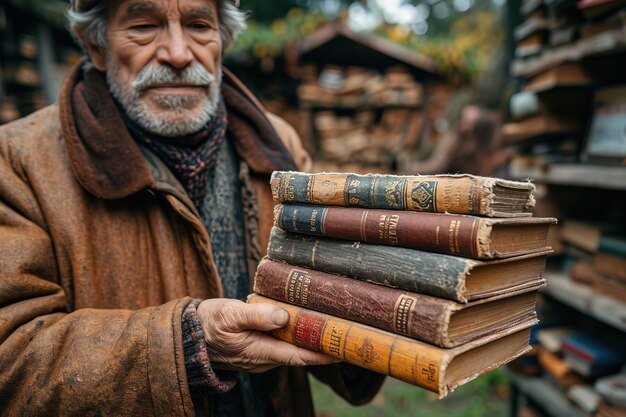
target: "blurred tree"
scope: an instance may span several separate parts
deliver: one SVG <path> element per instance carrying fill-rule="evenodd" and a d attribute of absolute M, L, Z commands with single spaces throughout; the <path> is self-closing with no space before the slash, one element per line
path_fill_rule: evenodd
<path fill-rule="evenodd" d="M 274 0 L 270 1 L 264 0 L 241 0 L 241 7 L 242 9 L 250 12 L 252 18 L 257 21 L 268 23 L 276 19 L 284 17 L 290 9 L 298 5 L 298 0 Z"/>

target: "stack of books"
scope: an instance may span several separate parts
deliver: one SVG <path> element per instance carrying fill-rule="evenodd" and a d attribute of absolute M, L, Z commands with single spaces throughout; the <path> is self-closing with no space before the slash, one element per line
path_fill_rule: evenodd
<path fill-rule="evenodd" d="M 531 217 L 534 186 L 530 183 L 463 175 L 411 176 L 275 172 L 270 183 L 277 206 L 266 258 L 259 265 L 249 302 L 270 302 L 285 308 L 290 314 L 289 325 L 272 333 L 277 338 L 434 391 L 442 398 L 458 386 L 529 351 L 530 327 L 537 323 L 536 308 L 537 291 L 545 286 L 544 272 L 546 257 L 551 251 L 548 241 L 549 228 L 557 219 Z"/>

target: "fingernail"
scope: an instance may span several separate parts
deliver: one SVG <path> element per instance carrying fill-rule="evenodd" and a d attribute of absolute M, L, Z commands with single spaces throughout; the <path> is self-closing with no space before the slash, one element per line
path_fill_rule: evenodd
<path fill-rule="evenodd" d="M 272 319 L 271 317 L 273 324 L 274 324 L 278 326 L 284 326 L 287 322 L 289 318 L 289 317 L 288 313 L 284 310 L 280 309 L 282 310 L 276 310 L 272 315 Z"/>

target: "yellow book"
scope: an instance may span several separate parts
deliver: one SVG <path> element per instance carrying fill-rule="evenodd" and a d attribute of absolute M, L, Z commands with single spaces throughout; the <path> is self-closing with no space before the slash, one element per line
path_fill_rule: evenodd
<path fill-rule="evenodd" d="M 290 314 L 290 319 L 286 327 L 270 332 L 274 337 L 289 343 L 314 351 L 321 352 L 355 365 L 402 380 L 437 393 L 443 398 L 457 387 L 520 356 L 531 349 L 529 345 L 530 327 L 538 322 L 533 318 L 492 335 L 449 349 L 437 347 L 420 341 L 365 325 L 270 299 L 256 294 L 251 294 L 248 298 L 248 303 L 270 303 L 284 308 Z"/>

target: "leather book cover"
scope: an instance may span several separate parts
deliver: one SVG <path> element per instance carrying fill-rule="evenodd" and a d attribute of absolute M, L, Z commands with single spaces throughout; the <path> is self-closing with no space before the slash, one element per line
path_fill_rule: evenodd
<path fill-rule="evenodd" d="M 513 181 L 488 177 L 482 177 L 465 174 L 452 175 L 406 176 L 375 174 L 363 175 L 348 173 L 322 173 L 312 174 L 289 171 L 274 171 L 270 182 L 274 200 L 280 203 L 294 203 L 315 204 L 432 212 L 443 212 L 459 214 L 475 214 L 490 217 L 520 217 L 533 215 L 528 211 L 536 204 L 533 194 L 534 186 L 531 182 Z"/>
<path fill-rule="evenodd" d="M 253 292 L 270 298 L 340 317 L 427 342 L 442 347 L 453 347 L 479 338 L 535 317 L 537 291 L 546 284 L 518 292 L 464 304 L 444 299 L 387 287 L 274 261 L 264 258 L 256 271 Z"/>
<path fill-rule="evenodd" d="M 537 323 L 536 319 L 529 320 L 492 335 L 449 349 L 442 348 L 362 324 L 281 302 L 252 293 L 248 298 L 247 303 L 268 303 L 277 305 L 286 310 L 290 317 L 288 324 L 282 328 L 270 332 L 275 337 L 284 341 L 313 351 L 322 352 L 344 361 L 424 388 L 437 393 L 442 398 L 459 386 L 520 356 L 530 350 L 529 341 L 530 331 L 529 327 Z"/>
<path fill-rule="evenodd" d="M 548 252 L 541 252 L 498 260 L 484 261 L 399 247 L 393 247 L 290 233 L 273 226 L 268 246 L 268 258 L 294 265 L 358 279 L 378 284 L 448 299 L 464 303 L 473 299 L 487 298 L 499 294 L 534 286 L 544 281 L 545 260 Z"/>
<path fill-rule="evenodd" d="M 551 225 L 556 223 L 556 219 L 528 217 L 516 218 L 487 218 L 478 216 L 377 209 L 297 204 L 280 204 L 275 207 L 274 225 L 286 231 L 369 243 L 403 247 L 480 259 L 490 259 L 510 257 L 532 252 L 550 250 L 548 235 Z"/>

